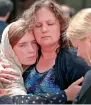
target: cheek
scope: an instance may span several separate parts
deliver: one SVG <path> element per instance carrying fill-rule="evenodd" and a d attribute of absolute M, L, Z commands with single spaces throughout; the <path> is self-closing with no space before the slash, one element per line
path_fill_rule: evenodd
<path fill-rule="evenodd" d="M 37 42 L 39 40 L 40 38 L 41 33 L 40 33 L 39 29 L 34 29 L 34 36 Z"/>
<path fill-rule="evenodd" d="M 58 27 L 55 31 L 55 34 L 57 34 L 57 36 L 59 39 L 62 35 L 59 28 Z"/>
<path fill-rule="evenodd" d="M 53 27 L 53 30 L 51 27 L 50 32 L 51 36 L 56 39 L 59 39 L 61 34 L 60 35 L 60 31 L 59 27 Z"/>
<path fill-rule="evenodd" d="M 42 31 L 41 30 L 40 28 L 34 28 L 33 33 L 34 31 L 34 36 L 40 35 L 38 34 Z"/>
<path fill-rule="evenodd" d="M 21 55 L 19 54 L 18 58 L 21 64 L 22 59 L 23 61 L 24 56 L 22 53 Z"/>
<path fill-rule="evenodd" d="M 22 52 L 19 52 L 21 53 L 17 53 L 17 57 L 20 63 L 22 64 L 26 64 L 27 63 L 26 58 L 26 54 L 28 53 L 24 52 L 26 53 Z"/>
<path fill-rule="evenodd" d="M 87 58 L 88 54 L 88 50 L 87 46 L 83 44 L 84 45 L 80 46 L 80 54 L 85 60 Z"/>
<path fill-rule="evenodd" d="M 35 54 L 38 55 L 38 50 L 39 50 L 38 46 L 35 46 L 34 49 Z"/>
<path fill-rule="evenodd" d="M 54 34 L 59 37 L 60 35 L 60 30 L 58 29 L 55 29 L 51 30 L 51 33 Z"/>
<path fill-rule="evenodd" d="M 91 54 L 91 45 L 88 46 L 88 51 L 87 51 L 90 56 Z M 87 46 L 86 45 L 86 47 L 87 47 Z"/>
<path fill-rule="evenodd" d="M 23 59 L 25 54 L 23 53 L 25 52 L 19 51 L 15 53 L 17 54 L 16 55 L 20 62 L 22 59 Z"/>
<path fill-rule="evenodd" d="M 16 48 L 12 49 L 14 50 L 15 54 L 20 62 L 22 62 L 20 61 L 24 58 L 25 54 L 22 50 Z"/>

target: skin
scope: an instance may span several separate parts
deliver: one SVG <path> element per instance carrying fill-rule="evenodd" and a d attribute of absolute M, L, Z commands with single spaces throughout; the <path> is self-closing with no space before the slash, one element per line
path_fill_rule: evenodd
<path fill-rule="evenodd" d="M 60 36 L 60 25 L 58 20 L 53 13 L 54 12 L 49 11 L 51 10 L 45 7 L 44 7 L 40 9 L 36 12 L 35 16 L 36 14 L 36 23 L 34 29 L 34 33 L 37 43 L 40 45 L 41 49 L 41 53 L 42 53 L 40 57 L 38 64 L 37 62 L 37 67 L 36 67 L 39 73 L 40 72 L 44 72 L 50 69 L 55 64 L 55 60 L 57 55 L 56 50 L 59 45 L 58 40 L 59 42 Z M 81 88 L 82 87 L 78 85 L 83 81 L 83 77 L 81 78 L 68 87 L 66 90 L 64 90 L 67 96 L 67 100 L 69 101 L 74 99 L 79 92 Z M 42 13 L 42 17 L 41 15 Z"/>
<path fill-rule="evenodd" d="M 49 70 L 51 68 L 52 68 L 55 63 L 55 60 L 57 55 L 56 50 L 59 46 L 59 43 L 58 42 L 60 38 L 60 25 L 58 20 L 53 13 L 54 12 L 51 12 L 49 8 L 44 7 L 40 9 L 36 12 L 35 17 L 36 15 L 36 24 L 34 26 L 34 35 L 37 42 L 40 45 L 41 49 L 41 55 L 39 60 L 36 66 L 38 72 L 42 73 Z M 70 101 L 72 101 L 76 96 L 79 92 L 81 88 L 82 87 L 78 85 L 83 81 L 83 78 L 80 78 L 80 79 L 73 83 L 65 90 L 64 90 L 67 96 L 67 100 Z"/>
<path fill-rule="evenodd" d="M 18 41 L 18 42 L 13 48 L 14 51 L 17 57 L 22 65 L 31 65 L 35 63 L 36 62 L 37 54 L 38 56 L 37 52 L 38 54 L 38 48 L 37 43 L 32 32 L 32 31 L 28 32 Z"/>
<path fill-rule="evenodd" d="M 23 67 L 29 66 L 35 63 L 38 55 L 38 48 L 37 43 L 31 30 L 30 32 L 28 32 L 18 41 L 16 45 L 14 45 L 13 49 L 16 55 Z M 9 70 L 7 71 L 2 69 L 1 71 L 0 69 L 0 81 L 1 81 L 5 83 L 12 83 L 11 79 L 12 80 L 16 80 L 16 77 L 15 79 L 14 75 L 18 76 L 21 74 L 11 71 L 13 70 Z M 2 66 L 5 68 L 11 68 L 9 64 L 3 64 L 2 62 Z"/>
<path fill-rule="evenodd" d="M 56 50 L 59 45 L 58 40 L 59 42 L 60 36 L 60 25 L 58 20 L 55 16 L 53 12 L 52 13 L 50 9 L 46 7 L 42 7 L 42 8 L 38 10 L 35 14 L 36 18 L 36 22 L 34 26 L 34 35 L 37 42 L 40 45 L 41 49 L 41 55 L 39 61 L 37 65 L 37 68 L 38 72 L 44 72 L 50 69 L 55 64 L 55 60 L 57 55 Z M 42 16 L 40 15 L 42 12 Z"/>
<path fill-rule="evenodd" d="M 58 20 L 55 16 L 50 10 L 51 9 L 49 9 L 45 7 L 44 7 L 40 9 L 36 12 L 36 23 L 34 29 L 34 34 L 37 42 L 43 49 L 46 48 L 50 48 L 55 46 L 59 44 L 58 43 L 60 36 L 60 25 Z M 40 15 L 42 12 L 42 16 Z"/>
<path fill-rule="evenodd" d="M 87 62 L 90 67 L 91 65 L 91 35 L 89 35 L 83 39 L 80 40 L 76 39 L 71 39 L 71 41 L 74 47 L 78 49 L 77 51 L 77 55 L 81 57 Z"/>

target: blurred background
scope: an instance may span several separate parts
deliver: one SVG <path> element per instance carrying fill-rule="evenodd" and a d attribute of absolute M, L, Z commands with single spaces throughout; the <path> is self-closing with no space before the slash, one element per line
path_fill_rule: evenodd
<path fill-rule="evenodd" d="M 8 20 L 8 24 L 9 23 L 15 20 L 18 15 L 19 15 L 26 9 L 35 1 L 37 0 L 10 0 L 13 2 L 14 6 L 13 11 L 12 11 L 10 16 Z M 57 1 L 61 4 L 59 5 L 65 5 L 70 6 L 73 10 L 74 13 L 72 15 L 76 13 L 78 11 L 83 8 L 86 8 L 91 7 L 91 0 L 55 0 Z M 64 7 L 63 8 L 64 10 Z"/>

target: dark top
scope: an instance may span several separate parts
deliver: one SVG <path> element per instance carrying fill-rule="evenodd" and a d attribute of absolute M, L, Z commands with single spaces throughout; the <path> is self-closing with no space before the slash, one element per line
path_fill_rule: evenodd
<path fill-rule="evenodd" d="M 34 93 L 33 98 L 32 100 L 32 96 L 24 96 L 23 100 L 23 103 L 25 104 L 31 104 L 35 103 L 33 104 L 38 103 L 36 104 L 43 102 L 46 104 L 52 103 L 54 104 L 58 104 L 58 103 L 60 104 L 65 103 L 67 102 L 67 98 L 65 93 L 64 90 L 65 89 L 71 84 L 75 81 L 81 77 L 85 75 L 85 74 L 90 68 L 83 59 L 77 56 L 76 53 L 76 49 L 70 48 L 71 49 L 65 48 L 64 48 L 60 50 L 56 59 L 55 65 L 54 69 L 55 67 L 55 74 L 56 80 L 55 78 L 55 83 L 59 85 L 60 89 L 59 95 L 58 93 L 46 93 L 39 95 L 40 94 L 35 94 Z M 21 100 L 22 96 L 15 96 L 11 98 L 7 96 L 4 96 L 0 98 L 0 100 L 1 104 L 5 104 L 6 103 L 7 105 L 7 102 L 15 103 L 19 103 L 17 104 L 21 103 Z M 23 74 L 24 80 L 25 80 L 30 72 L 32 67 L 29 68 L 29 69 L 25 71 L 24 76 Z M 38 98 L 38 101 L 36 101 L 36 98 L 37 96 L 41 98 Z M 17 100 L 18 101 L 15 101 L 16 97 L 18 97 Z M 27 103 L 24 100 L 26 100 L 26 97 L 27 99 Z M 7 101 L 4 101 L 6 97 Z M 30 99 L 28 98 L 27 97 L 30 97 Z M 46 98 L 46 102 L 45 100 Z"/>
<path fill-rule="evenodd" d="M 84 78 L 84 83 L 83 81 L 82 87 L 80 92 L 74 101 L 73 104 L 91 104 L 91 70 L 89 70 L 86 74 Z"/>
<path fill-rule="evenodd" d="M 55 67 L 56 71 L 57 81 L 55 81 L 59 84 L 60 88 L 61 89 L 65 89 L 71 84 L 78 79 L 85 75 L 86 72 L 91 69 L 91 67 L 89 67 L 85 61 L 81 58 L 77 56 L 77 52 L 76 49 L 72 48 L 69 49 L 67 48 L 63 49 L 62 49 L 58 55 L 56 61 Z"/>
<path fill-rule="evenodd" d="M 0 43 L 1 41 L 2 34 L 4 30 L 7 26 L 8 25 L 5 21 L 1 21 L 0 19 Z"/>

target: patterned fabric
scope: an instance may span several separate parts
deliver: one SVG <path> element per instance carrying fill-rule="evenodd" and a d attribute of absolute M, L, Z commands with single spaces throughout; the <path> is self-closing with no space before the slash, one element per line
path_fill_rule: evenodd
<path fill-rule="evenodd" d="M 43 93 L 47 93 L 45 92 L 52 93 L 60 92 L 60 90 L 59 86 L 55 83 L 55 77 L 56 79 L 55 74 L 54 68 L 52 68 L 47 71 L 43 73 L 39 73 L 36 69 L 35 66 L 31 71 L 27 78 L 26 78 L 25 82 L 25 86 L 28 94 L 30 94 L 30 92 L 34 94 Z"/>
<path fill-rule="evenodd" d="M 4 96 L 0 97 L 0 104 L 64 104 L 65 103 L 67 99 L 66 100 L 66 95 L 64 91 L 62 91 L 62 92 L 54 94 L 53 93 L 49 94 L 48 93 L 35 95 L 29 96 L 31 95 L 27 96 L 29 95 L 19 95 L 11 97 L 7 96 Z"/>

